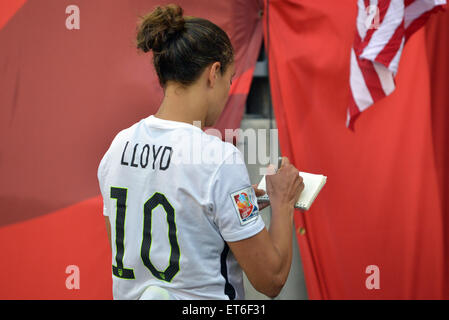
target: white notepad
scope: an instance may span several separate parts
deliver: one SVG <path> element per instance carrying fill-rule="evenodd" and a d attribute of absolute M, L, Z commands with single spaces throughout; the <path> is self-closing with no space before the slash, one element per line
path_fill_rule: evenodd
<path fill-rule="evenodd" d="M 302 172 L 299 172 L 299 174 L 302 178 L 305 186 L 296 204 L 295 203 L 295 208 L 304 210 L 308 210 L 327 181 L 327 177 L 323 175 L 314 174 Z M 257 188 L 266 191 L 266 184 L 265 175 L 264 175 Z M 270 200 L 267 194 L 266 194 L 256 199 L 260 202 L 265 202 Z"/>

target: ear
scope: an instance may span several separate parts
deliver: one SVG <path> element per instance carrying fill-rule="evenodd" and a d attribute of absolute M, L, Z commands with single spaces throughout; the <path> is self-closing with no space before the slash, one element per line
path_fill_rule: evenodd
<path fill-rule="evenodd" d="M 208 74 L 208 84 L 210 88 L 214 88 L 218 75 L 218 74 L 220 71 L 221 66 L 220 62 L 214 62 L 210 67 Z"/>

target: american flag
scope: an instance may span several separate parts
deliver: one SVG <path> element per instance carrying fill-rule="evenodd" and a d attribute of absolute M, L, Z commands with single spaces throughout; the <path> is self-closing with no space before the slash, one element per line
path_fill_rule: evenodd
<path fill-rule="evenodd" d="M 400 59 L 404 46 L 412 34 L 425 24 L 429 16 L 436 11 L 441 10 L 446 3 L 446 0 L 358 0 L 358 6 L 357 25 L 354 43 L 351 50 L 350 79 L 351 96 L 347 114 L 346 126 L 353 130 L 354 122 L 360 113 L 376 102 L 392 93 L 396 87 L 394 78 L 397 72 Z"/>

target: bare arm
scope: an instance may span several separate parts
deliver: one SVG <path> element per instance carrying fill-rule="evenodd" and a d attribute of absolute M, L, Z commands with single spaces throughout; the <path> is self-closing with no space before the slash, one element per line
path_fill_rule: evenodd
<path fill-rule="evenodd" d="M 290 269 L 292 257 L 292 232 L 294 205 L 304 187 L 302 180 L 298 173 L 298 170 L 289 163 L 288 159 L 284 158 L 283 165 L 278 173 L 271 176 L 267 176 L 267 191 L 269 195 L 272 208 L 272 217 L 269 232 L 265 229 L 253 237 L 239 241 L 233 242 L 228 242 L 229 246 L 240 265 L 245 272 L 249 280 L 255 289 L 271 297 L 277 296 L 286 282 Z"/>
<path fill-rule="evenodd" d="M 292 257 L 292 223 L 293 209 L 284 208 L 280 208 L 278 212 L 279 216 L 284 215 L 286 219 L 272 219 L 270 230 L 263 230 L 253 237 L 244 240 L 228 243 L 234 255 L 247 276 L 249 280 L 256 290 L 270 297 L 276 297 L 279 293 L 284 285 L 288 276 L 290 269 Z"/>

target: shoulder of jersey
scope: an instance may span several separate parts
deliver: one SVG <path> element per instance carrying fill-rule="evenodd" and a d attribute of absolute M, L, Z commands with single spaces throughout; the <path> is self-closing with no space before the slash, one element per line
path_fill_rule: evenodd
<path fill-rule="evenodd" d="M 140 122 L 136 122 L 138 123 L 135 123 L 131 126 L 127 128 L 123 129 L 117 133 L 113 140 L 112 144 L 113 144 L 122 140 L 129 138 L 129 136 L 133 134 L 133 131 L 136 129 Z"/>
<path fill-rule="evenodd" d="M 223 141 L 223 140 L 213 135 L 208 134 L 204 132 L 202 133 L 206 136 L 207 136 L 210 142 L 211 143 L 215 144 L 220 147 L 223 148 L 224 153 L 223 154 L 224 158 L 228 157 L 233 154 L 236 154 L 241 155 L 241 154 L 240 150 L 231 143 Z"/>

